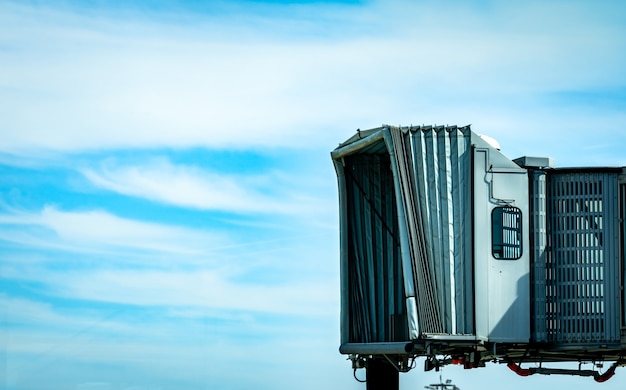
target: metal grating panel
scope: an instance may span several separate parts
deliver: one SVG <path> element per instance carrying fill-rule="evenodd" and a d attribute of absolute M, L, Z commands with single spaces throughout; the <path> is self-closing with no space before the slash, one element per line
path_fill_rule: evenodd
<path fill-rule="evenodd" d="M 617 173 L 595 172 L 561 173 L 557 171 L 549 174 L 547 203 L 548 209 L 548 254 L 545 265 L 546 285 L 546 341 L 560 344 L 615 342 L 620 342 L 620 306 L 619 262 Z"/>

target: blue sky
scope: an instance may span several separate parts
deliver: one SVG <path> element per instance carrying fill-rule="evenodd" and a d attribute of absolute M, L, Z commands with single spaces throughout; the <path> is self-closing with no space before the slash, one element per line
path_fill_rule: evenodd
<path fill-rule="evenodd" d="M 0 1 L 0 309 L 0 382 L 5 389 L 314 389 L 365 389 L 353 379 L 349 363 L 339 353 L 339 300 L 337 190 L 329 152 L 357 130 L 388 124 L 472 124 L 472 130 L 497 138 L 507 156 L 542 155 L 554 157 L 558 166 L 626 165 L 626 7 L 615 1 L 436 2 L 432 1 L 117 1 L 64 1 Z M 589 388 L 592 380 L 557 377 L 519 378 L 501 365 L 479 370 L 445 369 L 441 374 L 465 390 L 479 389 L 506 381 L 510 388 Z M 418 388 L 438 380 L 439 374 L 418 370 L 401 376 L 402 388 Z M 618 389 L 626 384 L 626 370 L 602 385 L 603 389 Z"/>

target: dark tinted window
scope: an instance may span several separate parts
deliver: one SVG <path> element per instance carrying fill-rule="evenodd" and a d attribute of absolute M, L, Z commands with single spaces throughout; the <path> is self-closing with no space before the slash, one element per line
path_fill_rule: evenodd
<path fill-rule="evenodd" d="M 522 214 L 520 208 L 508 206 L 506 207 L 497 207 L 492 212 L 492 253 L 495 258 L 505 260 L 515 260 L 520 258 L 522 254 Z"/>

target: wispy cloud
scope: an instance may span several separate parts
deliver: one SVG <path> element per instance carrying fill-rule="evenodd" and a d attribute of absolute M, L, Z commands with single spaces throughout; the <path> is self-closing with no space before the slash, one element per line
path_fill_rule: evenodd
<path fill-rule="evenodd" d="M 326 146 L 345 138 L 355 127 L 374 126 L 385 121 L 439 123 L 443 121 L 491 125 L 497 115 L 529 125 L 528 111 L 537 108 L 536 99 L 543 94 L 570 88 L 611 87 L 624 78 L 623 59 L 626 43 L 622 18 L 626 10 L 604 3 L 591 5 L 565 2 L 550 6 L 532 1 L 521 7 L 500 3 L 444 8 L 427 3 L 375 2 L 335 10 L 335 22 L 327 31 L 314 18 L 329 11 L 323 7 L 309 7 L 311 13 L 221 14 L 222 18 L 194 19 L 196 23 L 185 24 L 175 17 L 149 22 L 103 14 L 28 8 L 19 12 L 5 5 L 5 19 L 16 35 L 4 38 L 2 69 L 5 91 L 0 97 L 5 134 L 4 148 L 41 147 L 59 149 L 170 145 L 174 146 L 255 147 L 306 145 Z M 294 30 L 292 34 L 273 34 L 295 20 L 316 26 L 314 31 Z M 572 122 L 592 119 L 578 115 L 561 120 Z M 552 119 L 556 114 L 544 111 L 545 118 Z M 338 137 L 336 129 L 349 129 Z"/>
<path fill-rule="evenodd" d="M 10 211 L 0 215 L 0 241 L 17 245 L 29 251 L 12 249 L 1 256 L 0 276 L 5 279 L 35 283 L 50 296 L 73 300 L 102 302 L 149 307 L 196 308 L 272 313 L 329 315 L 329 307 L 337 306 L 337 299 L 333 286 L 337 281 L 324 270 L 315 270 L 323 263 L 316 257 L 333 258 L 315 244 L 329 239 L 327 232 L 320 236 L 310 234 L 271 238 L 251 237 L 247 240 L 236 240 L 224 232 L 218 233 L 197 229 L 145 222 L 124 218 L 102 211 L 62 211 L 50 205 L 36 212 Z M 295 263 L 284 259 L 299 259 Z M 332 244 L 324 246 L 335 249 Z"/>
<path fill-rule="evenodd" d="M 161 271 L 112 269 L 81 272 L 65 272 L 47 276 L 45 279 L 49 286 L 51 295 L 69 298 L 147 307 L 198 308 L 253 312 L 270 314 L 275 313 L 299 315 L 333 316 L 337 314 L 338 300 L 333 287 L 335 281 L 329 281 L 326 286 L 322 281 L 309 279 L 309 281 L 295 280 L 284 284 L 264 285 L 247 282 L 238 284 L 220 271 L 208 270 L 181 271 L 174 269 Z"/>
<path fill-rule="evenodd" d="M 133 249 L 145 251 L 186 254 L 199 254 L 214 246 L 227 246 L 229 242 L 225 234 L 133 220 L 120 217 L 107 212 L 98 210 L 84 211 L 63 211 L 51 206 L 46 206 L 42 210 L 33 212 L 25 211 L 12 211 L 8 213 L 0 214 L 0 239 L 34 248 L 62 249 L 71 251 L 98 252 L 123 249 L 128 250 Z"/>
<path fill-rule="evenodd" d="M 232 368 L 245 363 L 246 368 L 237 379 L 237 383 L 246 383 L 257 388 L 285 387 L 311 376 L 311 383 L 320 384 L 313 373 L 300 372 L 301 359 L 284 360 L 285 354 L 296 354 L 306 350 L 306 358 L 318 360 L 325 373 L 340 372 L 345 369 L 342 357 L 334 353 L 329 360 L 324 351 L 336 349 L 333 334 L 329 335 L 315 314 L 281 316 L 281 323 L 253 314 L 216 318 L 195 315 L 191 317 L 171 317 L 154 308 L 131 306 L 83 310 L 71 310 L 55 308 L 50 305 L 24 299 L 13 299 L 0 295 L 0 305 L 9 315 L 10 322 L 3 329 L 3 355 L 6 359 L 7 381 L 18 380 L 20 388 L 47 389 L 41 380 L 54 381 L 55 387 L 62 384 L 78 388 L 76 381 L 82 379 L 84 383 L 97 379 L 110 384 L 112 388 L 127 388 L 130 383 L 142 384 L 143 389 L 150 382 L 164 389 L 176 389 L 181 382 L 197 385 L 211 383 L 233 383 Z M 286 383 L 279 383 L 268 371 L 287 370 L 294 376 L 281 376 Z M 258 360 L 260 350 L 265 359 L 255 364 L 248 364 L 251 360 Z M 351 385 L 346 374 L 345 384 Z"/>
<path fill-rule="evenodd" d="M 292 191 L 285 175 L 266 173 L 256 175 L 228 174 L 209 171 L 198 167 L 172 164 L 169 160 L 161 158 L 143 161 L 139 164 L 129 165 L 118 164 L 110 159 L 98 169 L 85 169 L 82 174 L 96 186 L 125 195 L 143 198 L 167 204 L 197 209 L 243 213 L 265 213 L 292 214 L 310 209 L 315 199 L 310 197 L 308 203 L 303 202 L 302 196 L 296 199 L 290 198 Z"/>

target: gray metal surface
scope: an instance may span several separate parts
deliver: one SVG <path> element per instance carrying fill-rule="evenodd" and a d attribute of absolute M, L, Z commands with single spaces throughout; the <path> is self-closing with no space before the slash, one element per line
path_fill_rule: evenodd
<path fill-rule="evenodd" d="M 373 343 L 345 343 L 340 346 L 340 353 L 345 354 L 381 354 L 400 355 L 412 353 L 414 351 L 415 345 L 410 342 L 375 342 Z"/>
<path fill-rule="evenodd" d="M 477 137 L 473 137 L 473 228 L 475 313 L 476 335 L 487 341 L 502 343 L 521 343 L 528 342 L 530 338 L 530 267 L 528 216 L 528 184 L 527 171 L 511 161 L 498 151 Z M 492 223 L 494 209 L 502 207 L 516 207 L 521 213 L 518 239 L 522 250 L 518 259 L 494 258 Z"/>
<path fill-rule="evenodd" d="M 554 168 L 555 164 L 553 159 L 548 157 L 543 157 L 523 156 L 512 161 L 524 168 Z"/>

